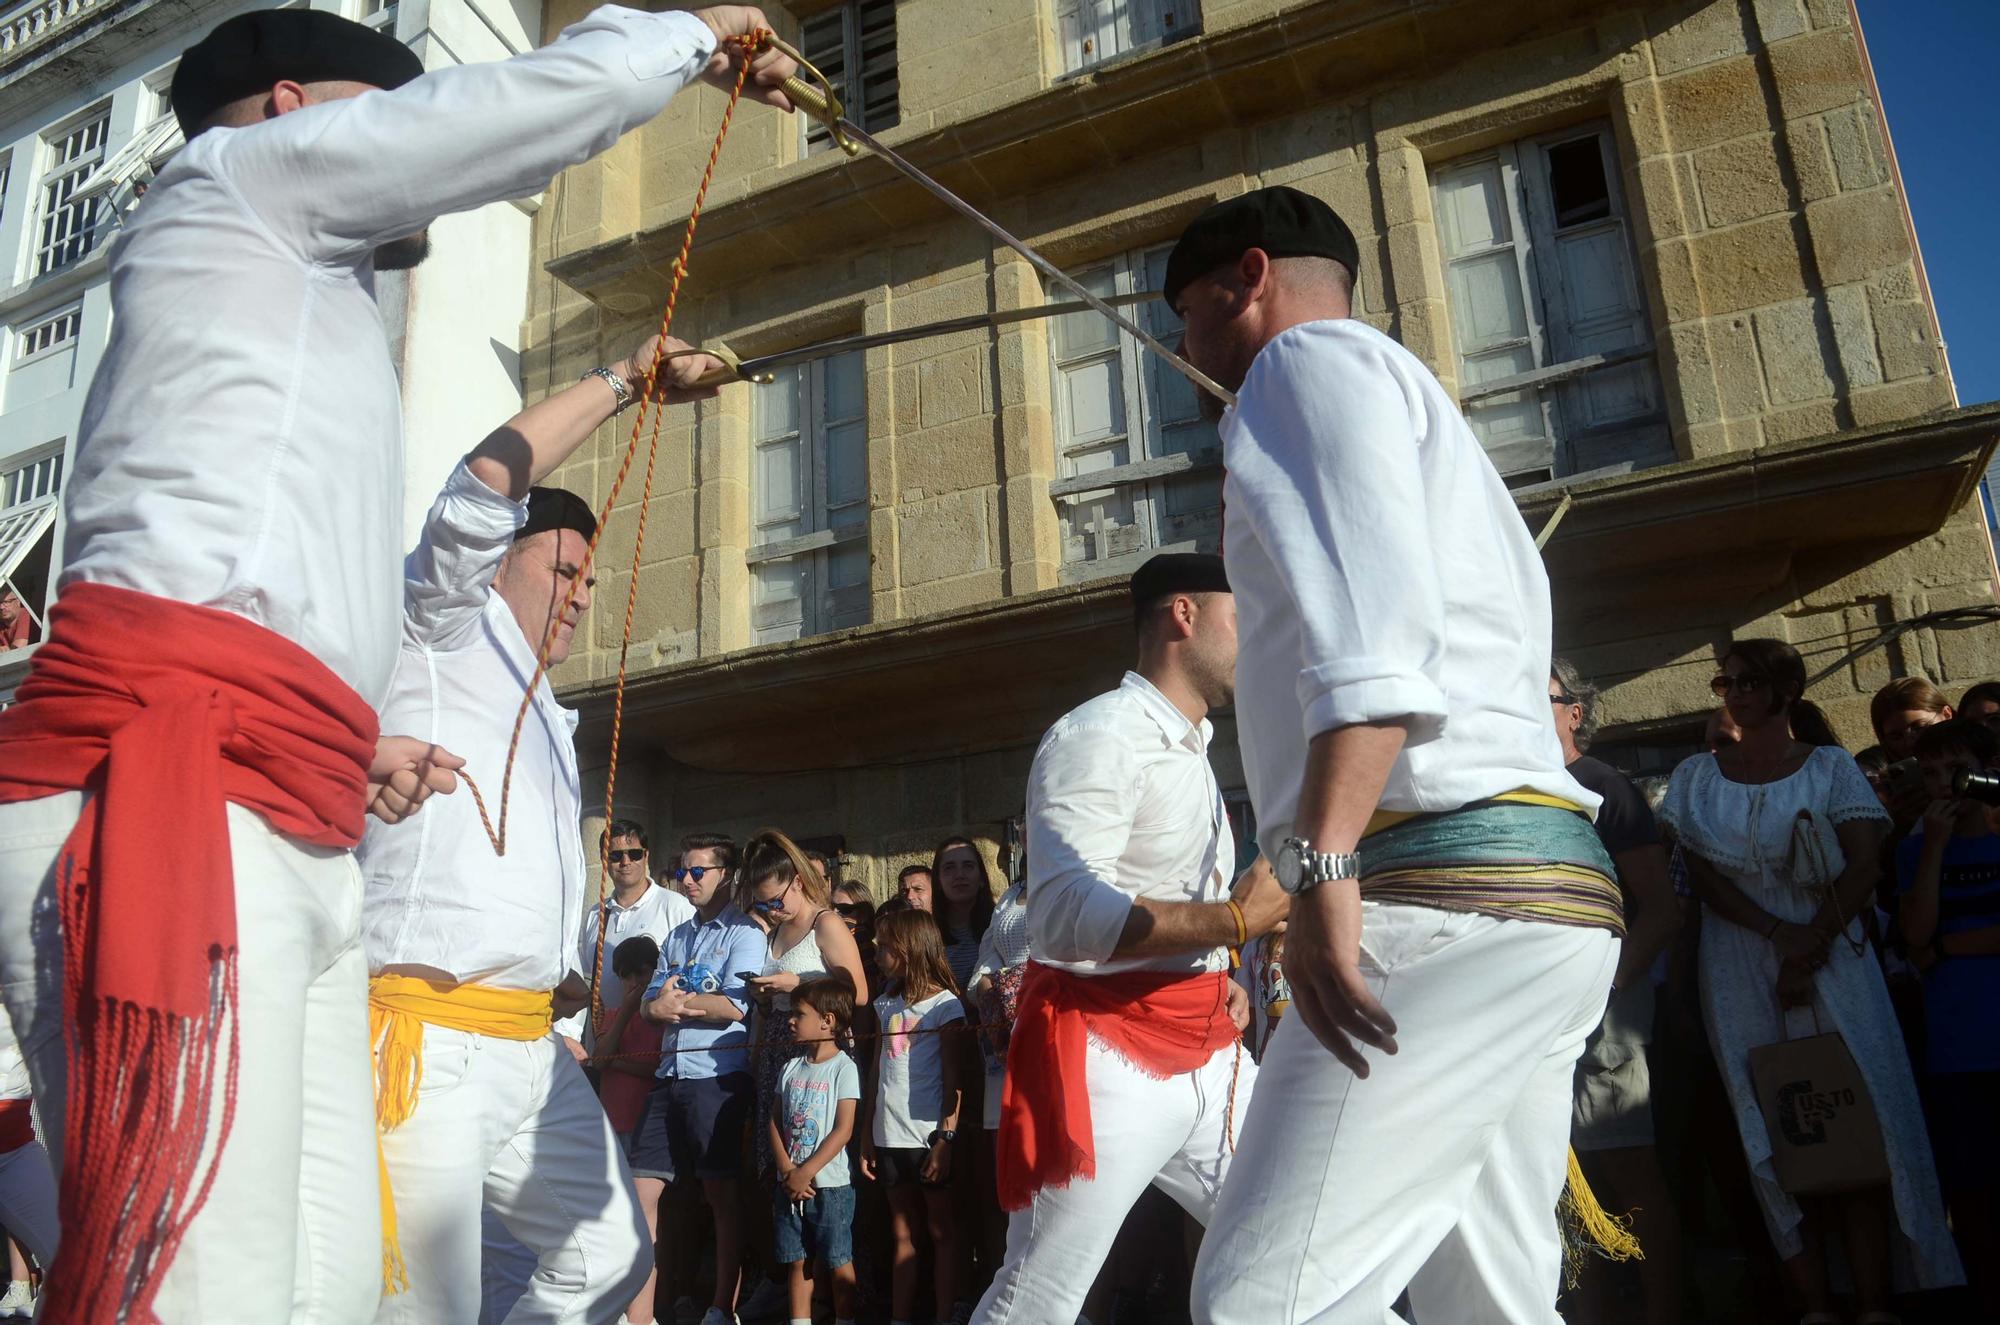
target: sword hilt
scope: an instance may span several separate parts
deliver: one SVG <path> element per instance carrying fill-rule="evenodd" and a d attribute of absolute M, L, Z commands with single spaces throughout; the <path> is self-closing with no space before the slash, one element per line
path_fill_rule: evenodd
<path fill-rule="evenodd" d="M 795 47 L 773 34 L 767 37 L 767 44 L 792 59 L 806 77 L 792 76 L 780 85 L 795 107 L 825 125 L 835 143 L 849 156 L 859 155 L 860 147 L 843 130 L 844 104 L 828 78 Z"/>
<path fill-rule="evenodd" d="M 690 388 L 717 387 L 740 381 L 755 384 L 769 384 L 775 380 L 774 374 L 766 372 L 745 372 L 738 356 L 725 344 L 718 342 L 713 345 L 668 352 L 661 360 L 699 355 L 721 359 L 721 366 L 709 370 L 690 384 Z"/>

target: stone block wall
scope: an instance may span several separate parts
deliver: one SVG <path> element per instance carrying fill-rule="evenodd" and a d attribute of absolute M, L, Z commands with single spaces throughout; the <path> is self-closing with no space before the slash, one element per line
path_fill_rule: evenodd
<path fill-rule="evenodd" d="M 1280 182 L 1326 197 L 1362 240 L 1358 314 L 1408 344 L 1454 388 L 1456 360 L 1431 201 L 1431 172 L 1460 155 L 1587 121 L 1611 124 L 1676 452 L 1685 461 L 1924 415 L 1954 402 L 1847 6 L 1839 0 L 1365 4 L 1352 0 L 1203 0 L 1203 36 L 1088 75 L 1061 79 L 1047 0 L 902 0 L 897 9 L 903 121 L 886 140 L 931 143 L 932 158 L 1014 116 L 1033 137 L 1031 187 L 996 192 L 962 159 L 944 174 L 1053 259 L 1071 267 L 1168 240 L 1206 202 Z M 1034 322 L 868 352 L 871 619 L 879 623 L 973 605 L 1062 583 L 1061 525 L 1047 486 L 1058 475 L 1048 328 Z M 761 257 L 718 268 L 698 246 L 675 326 L 687 340 L 722 339 L 743 354 L 1050 298 L 1031 269 L 956 217 L 813 225 L 771 205 L 775 189 L 849 167 L 831 154 L 803 159 L 795 122 L 746 106 L 732 128 L 707 206 L 771 240 L 728 250 Z M 1991 563 L 1978 513 L 1965 510 L 1919 546 L 1870 548 L 1856 565 L 1784 562 L 1748 588 L 1716 566 L 1699 601 L 1640 623 L 1631 581 L 1608 590 L 1616 601 L 1562 611 L 1560 644 L 1612 684 L 1606 719 L 1642 723 L 1700 711 L 1716 643 L 1766 628 L 1835 658 L 1861 623 L 1992 596 Z M 671 411 L 663 427 L 634 624 L 633 672 L 748 645 L 749 393 L 731 386 L 714 403 Z M 721 112 L 722 94 L 704 88 L 553 186 L 536 222 L 544 260 L 681 227 Z M 541 271 L 523 335 L 525 388 L 537 396 L 630 349 L 657 317 L 660 262 L 588 297 Z M 615 671 L 640 481 L 635 471 L 606 538 L 591 640 L 557 682 L 600 679 Z M 1988 631 L 1915 635 L 1867 664 L 1957 681 L 2000 673 L 2000 655 Z M 604 501 L 624 450 L 628 414 L 556 480 Z M 1152 63 L 1186 72 L 1178 91 L 1121 116 L 1114 99 Z M 1872 674 L 1856 668 L 1830 706 L 1848 726 Z M 1261 65 L 1227 53 L 1267 31 L 1273 42 Z M 550 6 L 550 33 L 588 8 L 577 0 Z M 1065 120 L 1047 109 L 1058 102 L 1101 111 Z"/>

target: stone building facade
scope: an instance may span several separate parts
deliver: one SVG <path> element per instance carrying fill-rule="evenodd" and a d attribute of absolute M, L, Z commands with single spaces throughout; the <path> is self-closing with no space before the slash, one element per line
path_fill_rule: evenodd
<path fill-rule="evenodd" d="M 1696 741 L 1719 646 L 1734 636 L 1777 635 L 1800 647 L 1842 735 L 1863 743 L 1868 694 L 1892 676 L 1921 672 L 1953 690 L 2000 673 L 1992 549 L 1975 493 L 2000 413 L 1958 407 L 1856 20 L 1846 0 L 1125 0 L 804 0 L 766 12 L 838 74 L 883 140 L 1099 290 L 1156 289 L 1164 247 L 1202 206 L 1262 185 L 1286 183 L 1327 199 L 1362 237 L 1357 314 L 1410 347 L 1459 395 L 1535 530 L 1548 525 L 1559 648 L 1606 687 L 1604 749 L 1635 772 L 1663 768 Z M 1003 843 L 1039 733 L 1068 706 L 1114 683 L 1131 650 L 1124 577 L 1156 548 L 1216 546 L 1220 454 L 1181 383 L 1095 317 L 1065 317 L 868 350 L 667 414 L 639 564 L 617 804 L 665 833 L 774 824 L 840 845 L 851 873 L 886 888 L 897 865 L 959 828 Z M 1021 261 L 877 160 L 822 150 L 794 119 L 745 105 L 726 139 L 678 305 L 676 333 L 750 354 L 1062 297 Z M 705 89 L 558 182 L 535 220 L 541 260 L 524 337 L 524 386 L 538 395 L 627 352 L 655 321 L 724 99 Z M 634 472 L 603 543 L 590 644 L 557 677 L 584 711 L 585 766 L 604 764 L 641 490 Z M 594 502 L 605 501 L 625 450 L 627 416 L 557 477 Z M 1226 718 L 1216 757 L 1226 788 L 1243 785 Z M 582 0 L 556 0 L 547 35 L 584 11 Z M 1172 316 L 1156 301 L 1140 313 L 1170 337 Z"/>

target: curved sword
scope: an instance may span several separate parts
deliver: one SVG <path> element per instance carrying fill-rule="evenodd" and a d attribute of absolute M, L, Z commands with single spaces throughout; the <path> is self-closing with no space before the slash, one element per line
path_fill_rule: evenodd
<path fill-rule="evenodd" d="M 848 335 L 763 356 L 739 359 L 723 344 L 670 352 L 665 359 L 709 354 L 723 360 L 724 368 L 707 373 L 694 384 L 698 386 L 720 385 L 736 381 L 764 384 L 773 380 L 773 370 L 792 367 L 847 352 L 860 351 L 967 331 L 988 329 L 1025 321 L 1095 311 L 1094 304 L 1076 301 L 981 313 L 878 332 Z M 1103 297 L 1103 302 L 1116 306 L 1135 305 L 1160 298 L 1155 290 Z"/>
<path fill-rule="evenodd" d="M 1237 397 L 1121 313 L 987 216 L 846 118 L 841 101 L 830 83 L 797 49 L 773 36 L 771 44 L 793 59 L 816 83 L 797 77 L 787 79 L 782 87 L 794 105 L 827 125 L 835 142 L 851 157 L 864 145 L 898 171 L 1020 255 L 1046 277 L 1076 295 L 1087 305 L 1121 327 L 1200 389 L 1233 406 Z"/>

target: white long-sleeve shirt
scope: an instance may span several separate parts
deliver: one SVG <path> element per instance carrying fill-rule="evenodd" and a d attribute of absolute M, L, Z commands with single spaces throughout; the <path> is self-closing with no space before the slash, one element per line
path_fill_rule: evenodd
<path fill-rule="evenodd" d="M 528 990 L 552 990 L 576 966 L 587 874 L 580 833 L 580 786 L 573 741 L 577 715 L 559 705 L 544 676 L 523 727 L 512 782 L 505 857 L 496 855 L 468 790 L 430 799 L 420 813 L 394 826 L 371 819 L 358 853 L 365 886 L 361 934 L 372 975 L 389 968 L 436 970 L 457 981 Z M 491 584 L 500 561 L 526 516 L 526 507 L 495 493 L 460 464 L 429 513 L 421 543 L 407 558 L 402 639 L 383 712 L 383 729 L 421 737 L 462 756 L 497 817 L 514 715 L 535 669 L 535 649 Z"/>
<path fill-rule="evenodd" d="M 372 251 L 382 242 L 413 234 L 439 215 L 540 191 L 562 167 L 590 157 L 659 112 L 713 52 L 710 30 L 691 15 L 604 7 L 571 27 L 549 46 L 503 62 L 439 70 L 398 89 L 308 107 L 246 128 L 213 128 L 195 137 L 165 169 L 112 248 L 113 331 L 84 409 L 74 469 L 65 486 L 67 530 L 61 583 L 100 582 L 240 614 L 304 646 L 372 705 L 381 705 L 398 648 L 404 463 L 398 386 L 373 293 Z"/>
<path fill-rule="evenodd" d="M 1234 877 L 1234 849 L 1222 796 L 1207 754 L 1213 730 L 1206 720 L 1196 725 L 1143 677 L 1127 672 L 1119 688 L 1091 700 L 1060 719 L 1041 740 L 1028 780 L 1025 848 L 1029 878 L 1027 901 L 1030 957 L 1039 963 L 1091 976 L 1138 970 L 1214 971 L 1227 964 L 1224 948 L 1139 959 L 1111 959 L 1135 898 L 1177 903 L 1222 901 Z"/>
<path fill-rule="evenodd" d="M 1409 723 L 1409 740 L 1389 774 L 1380 809 L 1440 812 L 1528 788 L 1594 810 L 1600 801 L 1567 774 L 1547 698 L 1552 626 L 1547 574 L 1512 498 L 1458 409 L 1428 369 L 1403 347 L 1359 320 L 1325 320 L 1293 327 L 1264 345 L 1221 424 L 1227 470 L 1225 560 L 1240 622 L 1236 696 L 1239 734 L 1263 852 L 1272 857 L 1293 828 L 1310 739 L 1341 726 L 1400 719 Z"/>

